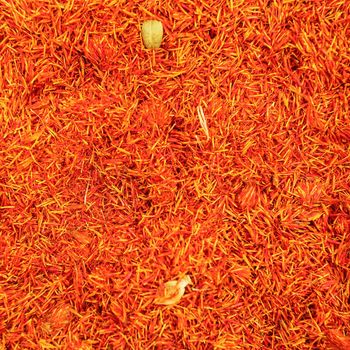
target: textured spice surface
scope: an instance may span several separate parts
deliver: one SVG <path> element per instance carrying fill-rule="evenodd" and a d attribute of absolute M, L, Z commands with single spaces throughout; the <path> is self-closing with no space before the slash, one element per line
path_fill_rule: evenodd
<path fill-rule="evenodd" d="M 349 1 L 216 0 L 200 1 L 77 1 L 2 0 L 0 6 L 0 349 L 216 349 L 349 349 L 350 343 L 350 110 Z M 160 285 L 188 274 L 192 281 L 177 306 L 164 306 L 153 303 Z M 146 19 L 159 19 L 165 27 L 162 47 L 155 51 L 143 49 L 139 25 Z"/>

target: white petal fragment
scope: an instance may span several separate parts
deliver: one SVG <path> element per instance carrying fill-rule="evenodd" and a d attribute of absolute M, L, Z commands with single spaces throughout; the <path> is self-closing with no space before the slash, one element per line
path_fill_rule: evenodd
<path fill-rule="evenodd" d="M 202 128 L 203 128 L 204 132 L 206 134 L 208 141 L 210 138 L 209 132 L 206 119 L 204 113 L 203 108 L 200 106 L 198 106 L 197 109 L 197 111 L 200 123 Z"/>

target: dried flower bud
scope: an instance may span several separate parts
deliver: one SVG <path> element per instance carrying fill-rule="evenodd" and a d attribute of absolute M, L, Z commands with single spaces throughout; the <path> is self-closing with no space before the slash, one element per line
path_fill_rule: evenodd
<path fill-rule="evenodd" d="M 185 288 L 187 285 L 193 283 L 188 275 L 185 275 L 183 278 L 177 281 L 170 281 L 165 283 L 162 290 L 161 291 L 160 296 L 157 297 L 154 301 L 155 304 L 166 305 L 173 305 L 179 302 L 185 292 Z"/>
<path fill-rule="evenodd" d="M 151 49 L 159 48 L 161 45 L 162 40 L 163 36 L 163 26 L 161 22 L 156 20 L 146 20 L 142 25 L 141 32 L 144 44 L 146 48 Z"/>

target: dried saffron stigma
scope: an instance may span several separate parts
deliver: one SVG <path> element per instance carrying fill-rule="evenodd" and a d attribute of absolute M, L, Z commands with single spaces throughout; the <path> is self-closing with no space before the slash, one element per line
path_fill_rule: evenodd
<path fill-rule="evenodd" d="M 144 44 L 146 48 L 151 49 L 155 49 L 160 47 L 162 42 L 163 34 L 163 26 L 161 22 L 156 20 L 146 20 L 142 25 L 141 32 Z"/>
<path fill-rule="evenodd" d="M 185 292 L 185 289 L 187 285 L 192 284 L 192 282 L 189 276 L 185 275 L 184 277 L 176 281 L 172 281 L 166 282 L 160 292 L 161 295 L 154 300 L 155 305 L 156 304 L 163 305 L 174 305 L 178 303 L 181 299 Z"/>

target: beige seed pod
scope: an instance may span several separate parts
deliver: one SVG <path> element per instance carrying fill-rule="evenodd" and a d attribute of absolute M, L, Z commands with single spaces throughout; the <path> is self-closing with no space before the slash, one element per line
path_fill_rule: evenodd
<path fill-rule="evenodd" d="M 158 296 L 154 301 L 155 304 L 162 305 L 174 305 L 178 303 L 181 299 L 185 292 L 185 289 L 187 285 L 192 284 L 192 282 L 190 276 L 186 275 L 184 277 L 179 280 L 175 281 L 170 281 L 165 283 Z"/>
<path fill-rule="evenodd" d="M 141 32 L 144 44 L 146 48 L 151 49 L 159 48 L 161 45 L 162 40 L 163 36 L 163 26 L 161 22 L 156 20 L 146 20 L 142 25 Z"/>

